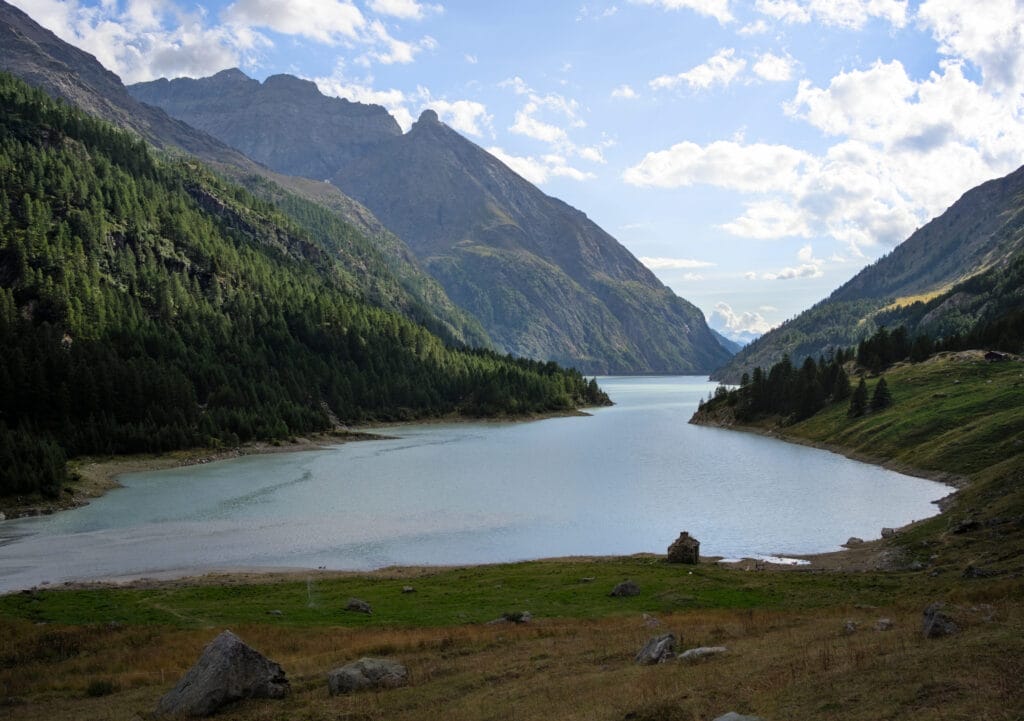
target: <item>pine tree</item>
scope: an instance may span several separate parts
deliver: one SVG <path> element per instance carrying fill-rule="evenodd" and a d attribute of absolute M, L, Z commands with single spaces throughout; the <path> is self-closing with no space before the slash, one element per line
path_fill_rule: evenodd
<path fill-rule="evenodd" d="M 892 405 L 892 397 L 884 377 L 881 377 L 875 387 L 871 400 L 870 406 L 872 411 L 878 411 Z"/>
<path fill-rule="evenodd" d="M 867 411 L 868 395 L 865 379 L 861 375 L 859 383 L 851 398 L 848 414 L 849 417 L 860 417 Z"/>

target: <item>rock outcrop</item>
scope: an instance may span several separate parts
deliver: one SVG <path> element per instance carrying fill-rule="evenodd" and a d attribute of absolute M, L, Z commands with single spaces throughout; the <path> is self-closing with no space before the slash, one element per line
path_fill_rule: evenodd
<path fill-rule="evenodd" d="M 628 597 L 640 595 L 640 589 L 638 585 L 631 580 L 627 580 L 616 585 L 610 593 L 610 597 Z"/>
<path fill-rule="evenodd" d="M 212 715 L 226 705 L 248 698 L 283 699 L 291 690 L 283 668 L 246 644 L 230 631 L 224 631 L 205 647 L 196 664 L 187 672 L 173 689 L 161 698 L 155 710 L 156 717 L 183 716 L 203 717 Z"/>
<path fill-rule="evenodd" d="M 923 613 L 923 633 L 926 638 L 938 638 L 950 635 L 958 631 L 958 627 L 952 618 L 945 613 L 945 604 L 938 601 L 927 606 Z"/>
<path fill-rule="evenodd" d="M 405 666 L 391 659 L 386 659 L 366 657 L 333 670 L 328 675 L 327 679 L 330 695 L 341 695 L 369 689 L 389 689 L 408 685 L 408 671 Z"/>
<path fill-rule="evenodd" d="M 649 639 L 635 656 L 635 663 L 642 665 L 653 665 L 665 662 L 675 657 L 676 638 L 673 633 L 668 633 Z"/>

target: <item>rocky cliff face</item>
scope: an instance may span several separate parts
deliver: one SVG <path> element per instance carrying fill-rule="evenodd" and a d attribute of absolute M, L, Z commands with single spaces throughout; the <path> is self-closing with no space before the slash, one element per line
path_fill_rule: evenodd
<path fill-rule="evenodd" d="M 329 178 L 342 166 L 362 156 L 368 148 L 402 134 L 398 124 L 382 107 L 322 96 L 314 83 L 288 75 L 272 75 L 263 83 L 249 78 L 236 68 L 200 80 L 181 78 L 173 80 L 162 79 L 128 87 L 130 94 L 141 102 L 160 107 L 173 116 L 222 140 L 252 158 L 280 172 L 321 180 Z"/>
<path fill-rule="evenodd" d="M 277 75 L 261 84 L 232 69 L 201 80 L 158 81 L 132 87 L 132 93 L 203 129 L 276 169 L 331 182 L 370 209 L 388 228 L 404 240 L 455 302 L 478 319 L 498 348 L 515 354 L 573 364 L 588 372 L 707 372 L 730 357 L 713 337 L 700 311 L 664 286 L 622 246 L 579 211 L 537 189 L 491 155 L 439 122 L 436 113 L 428 110 L 405 136 L 381 108 L 321 96 L 310 82 Z"/>

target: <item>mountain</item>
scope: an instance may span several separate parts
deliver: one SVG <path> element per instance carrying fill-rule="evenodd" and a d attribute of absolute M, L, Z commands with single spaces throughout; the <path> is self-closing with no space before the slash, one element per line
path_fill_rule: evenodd
<path fill-rule="evenodd" d="M 713 328 L 710 329 L 713 335 L 722 347 L 731 354 L 737 354 L 744 346 L 744 344 L 731 339 L 721 333 Z"/>
<path fill-rule="evenodd" d="M 40 493 L 59 496 L 66 455 L 160 452 L 199 445 L 216 447 L 259 438 L 279 439 L 332 427 L 333 423 L 407 419 L 448 414 L 485 415 L 561 411 L 606 400 L 594 381 L 550 363 L 509 358 L 490 351 L 455 348 L 400 314 L 371 305 L 350 290 L 351 272 L 304 228 L 241 187 L 219 178 L 195 160 L 159 157 L 139 138 L 56 101 L 5 73 L 0 73 L 0 495 Z"/>
<path fill-rule="evenodd" d="M 156 81 L 130 87 L 131 93 L 200 128 L 280 171 L 300 172 L 318 180 L 326 179 L 369 208 L 391 230 L 408 244 L 428 272 L 439 280 L 452 300 L 479 320 L 497 348 L 516 354 L 573 364 L 589 372 L 707 372 L 730 357 L 709 331 L 700 310 L 668 289 L 611 236 L 576 209 L 543 193 L 495 158 L 442 123 L 433 111 L 425 111 L 407 134 L 396 133 L 394 122 L 381 108 L 322 97 L 311 83 L 278 75 L 261 84 L 232 69 L 201 80 Z M 316 154 L 336 165 L 330 172 L 310 159 L 309 136 L 317 137 Z M 335 134 L 330 129 L 357 128 Z"/>
<path fill-rule="evenodd" d="M 911 335 L 920 331 L 936 338 L 969 332 L 978 322 L 994 320 L 1014 303 L 1021 307 L 1021 289 L 1010 282 L 1024 250 L 1024 166 L 1003 178 L 992 180 L 966 192 L 955 204 L 917 231 L 887 255 L 868 266 L 824 300 L 752 342 L 713 374 L 712 378 L 736 383 L 742 374 L 756 367 L 769 368 L 787 353 L 797 365 L 806 356 L 825 354 L 838 347 L 851 346 L 874 333 L 879 327 L 905 325 Z"/>
<path fill-rule="evenodd" d="M 176 154 L 184 151 L 201 159 L 220 172 L 245 185 L 255 194 L 291 212 L 297 205 L 305 208 L 311 203 L 325 208 L 344 222 L 334 224 L 335 237 L 321 238 L 349 270 L 354 289 L 381 306 L 394 309 L 442 334 L 452 342 L 486 346 L 490 342 L 479 323 L 455 306 L 434 279 L 424 273 L 411 250 L 381 224 L 370 211 L 328 183 L 284 175 L 258 163 L 218 139 L 130 96 L 118 77 L 103 67 L 94 57 L 62 41 L 18 9 L 0 0 L 0 68 L 43 90 L 52 97 L 62 98 L 91 114 L 137 133 L 153 146 Z M 317 223 L 321 232 L 327 223 Z"/>
<path fill-rule="evenodd" d="M 237 69 L 230 69 L 201 80 L 187 78 L 163 79 L 132 85 L 127 91 L 137 100 L 160 107 L 172 116 L 227 142 L 248 156 L 280 172 L 321 180 L 331 178 L 340 167 L 362 156 L 371 147 L 401 135 L 402 131 L 393 117 L 381 106 L 357 103 L 321 95 L 315 83 L 284 74 L 268 77 L 263 83 L 249 78 Z"/>

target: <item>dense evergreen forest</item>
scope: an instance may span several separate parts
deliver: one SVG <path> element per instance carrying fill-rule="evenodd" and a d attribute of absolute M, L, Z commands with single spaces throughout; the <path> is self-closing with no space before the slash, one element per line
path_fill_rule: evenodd
<path fill-rule="evenodd" d="M 57 494 L 66 478 L 65 458 L 83 454 L 161 451 L 199 445 L 231 445 L 258 438 L 270 439 L 327 429 L 331 412 L 343 422 L 396 420 L 454 413 L 484 415 L 553 411 L 608 401 L 595 382 L 556 365 L 451 346 L 398 313 L 369 305 L 351 270 L 341 266 L 330 246 L 330 222 L 316 216 L 318 237 L 244 189 L 225 183 L 194 161 L 159 159 L 141 140 L 51 99 L 7 75 L 0 78 L 0 494 Z"/>

